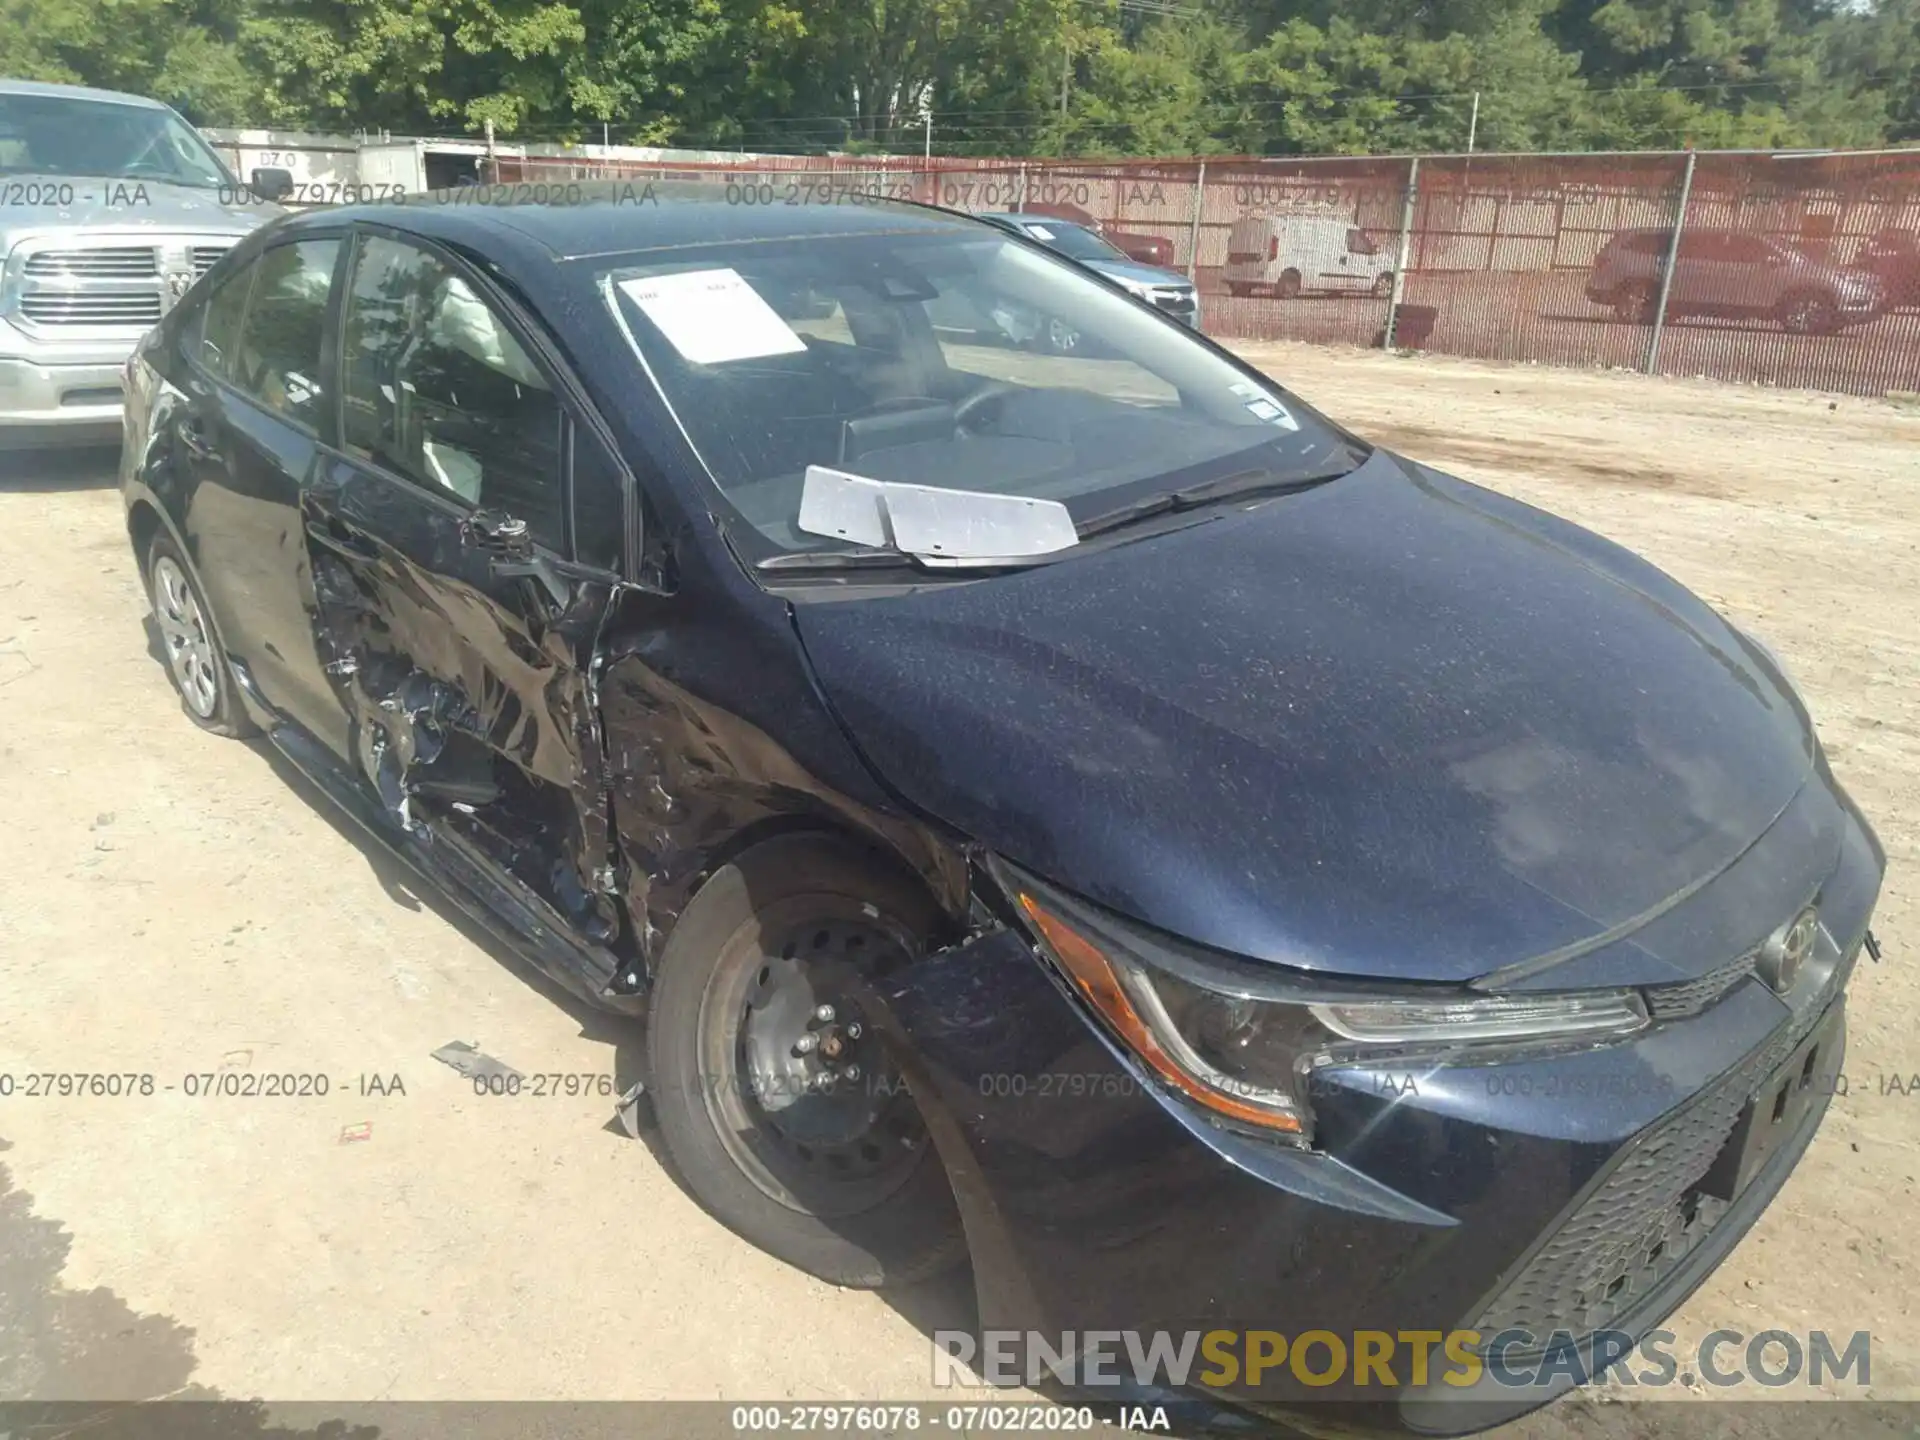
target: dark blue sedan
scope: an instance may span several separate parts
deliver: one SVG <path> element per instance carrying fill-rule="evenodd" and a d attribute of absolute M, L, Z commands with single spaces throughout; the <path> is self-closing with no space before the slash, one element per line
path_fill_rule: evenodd
<path fill-rule="evenodd" d="M 1580 528 L 1368 444 L 1178 321 L 993 225 L 913 205 L 732 206 L 718 190 L 609 185 L 534 204 L 484 190 L 286 217 L 236 246 L 145 341 L 130 368 L 123 478 L 130 536 L 188 719 L 221 735 L 263 734 L 328 795 L 566 989 L 648 1027 L 649 1099 L 681 1179 L 748 1241 L 838 1285 L 900 1285 L 971 1260 L 983 1327 L 1028 1332 L 1431 1334 L 1479 1359 L 1392 1390 L 1248 1366 L 1207 1382 L 1212 1399 L 1259 1413 L 1340 1401 L 1351 1424 L 1466 1431 L 1540 1404 L 1667 1315 L 1722 1260 L 1782 1185 L 1819 1124 L 1844 1045 L 1845 984 L 1867 935 L 1885 861 L 1773 655 L 1646 562 Z M 938 312 L 1041 317 L 1098 343 L 1066 354 L 1019 344 L 1000 324 L 935 325 Z M 1543 1385 L 1501 1383 L 1555 1346 L 1578 1355 Z"/>

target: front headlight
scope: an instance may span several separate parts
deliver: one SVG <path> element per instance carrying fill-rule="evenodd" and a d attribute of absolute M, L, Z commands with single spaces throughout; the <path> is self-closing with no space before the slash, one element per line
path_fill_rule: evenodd
<path fill-rule="evenodd" d="M 1642 1029 L 1649 1021 L 1641 996 L 1632 990 L 1551 994 L 1478 994 L 1447 985 L 1390 985 L 1324 979 L 1223 957 L 1206 956 L 1146 932 L 1024 876 L 1009 875 L 1010 888 L 1049 957 L 1113 1032 L 1163 1083 L 1218 1117 L 1271 1131 L 1304 1146 L 1311 1135 L 1310 1087 L 1313 1073 L 1330 1066 L 1417 1055 L 1440 1062 L 1469 1060 L 1500 1048 L 1594 1044 Z"/>

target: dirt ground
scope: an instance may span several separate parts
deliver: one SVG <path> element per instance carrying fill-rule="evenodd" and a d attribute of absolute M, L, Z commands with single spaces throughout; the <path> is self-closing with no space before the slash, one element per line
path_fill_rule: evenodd
<path fill-rule="evenodd" d="M 466 1039 L 523 1071 L 632 1076 L 634 1036 L 530 978 L 347 830 L 269 750 L 203 736 L 181 716 L 148 640 L 108 456 L 34 462 L 0 455 L 0 1072 L 150 1072 L 163 1085 L 222 1070 L 328 1076 L 325 1097 L 249 1099 L 157 1094 L 0 1101 L 0 1398 L 147 1397 L 186 1392 L 318 1401 L 521 1398 L 893 1399 L 933 1395 L 926 1331 L 970 1322 L 961 1286 L 887 1296 L 834 1291 L 748 1248 L 694 1207 L 648 1149 L 613 1127 L 607 1098 L 485 1098 L 428 1053 Z M 1888 958 L 1855 978 L 1848 1088 L 1799 1170 L 1752 1234 L 1671 1325 L 1685 1340 L 1716 1328 L 1873 1331 L 1873 1392 L 1920 1399 L 1920 1236 L 1912 1225 L 1920 1118 L 1920 993 L 1906 958 L 1920 938 L 1913 864 L 1920 846 L 1920 414 L 1863 399 L 1263 344 L 1247 350 L 1307 398 L 1364 434 L 1589 525 L 1644 553 L 1776 646 L 1804 687 L 1838 771 L 1877 823 L 1891 866 L 1875 927 Z M 1626 1407 L 1585 1400 L 1520 1424 L 1515 1434 L 1642 1433 L 1617 1421 Z"/>

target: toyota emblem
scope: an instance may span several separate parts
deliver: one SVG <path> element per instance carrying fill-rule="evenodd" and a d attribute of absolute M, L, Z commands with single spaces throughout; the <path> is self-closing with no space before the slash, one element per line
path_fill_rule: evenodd
<path fill-rule="evenodd" d="M 1778 994 L 1785 995 L 1791 991 L 1804 965 L 1812 956 L 1818 932 L 1818 917 L 1815 907 L 1809 906 L 1770 936 L 1760 950 L 1757 968 L 1762 979 Z"/>

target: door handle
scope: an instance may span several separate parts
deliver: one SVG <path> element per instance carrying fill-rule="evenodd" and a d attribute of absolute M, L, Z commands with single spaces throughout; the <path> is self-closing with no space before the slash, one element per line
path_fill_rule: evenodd
<path fill-rule="evenodd" d="M 378 559 L 378 549 L 371 541 L 357 535 L 332 522 L 308 521 L 305 531 L 313 543 L 344 558 L 360 561 L 372 561 Z"/>

